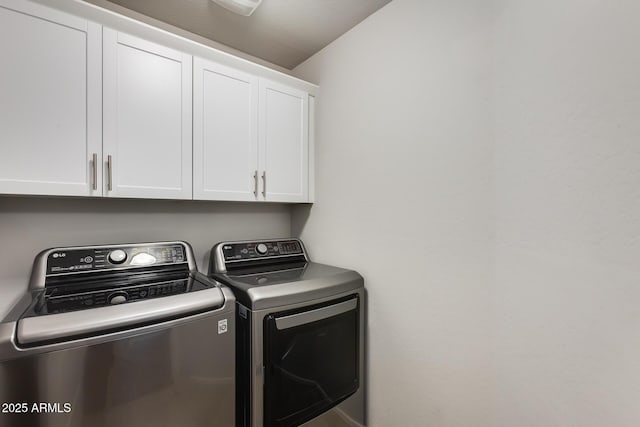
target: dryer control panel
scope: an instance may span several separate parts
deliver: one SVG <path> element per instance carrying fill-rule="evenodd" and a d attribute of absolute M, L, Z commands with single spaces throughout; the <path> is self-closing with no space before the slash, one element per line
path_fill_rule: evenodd
<path fill-rule="evenodd" d="M 254 242 L 228 243 L 222 245 L 222 252 L 225 261 L 244 260 L 281 256 L 300 255 L 304 253 L 301 245 L 298 240 L 281 240 L 279 241 L 266 241 Z"/>
<path fill-rule="evenodd" d="M 210 263 L 210 273 L 224 273 L 230 268 L 238 268 L 246 266 L 261 265 L 265 263 L 276 264 L 295 262 L 309 262 L 302 242 L 298 239 L 293 239 L 282 239 L 251 241 L 224 242 L 216 244 L 212 250 L 212 255 Z"/>

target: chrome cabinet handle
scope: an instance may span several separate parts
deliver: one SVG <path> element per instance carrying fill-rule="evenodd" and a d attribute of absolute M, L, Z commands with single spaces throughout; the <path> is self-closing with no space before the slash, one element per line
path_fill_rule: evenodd
<path fill-rule="evenodd" d="M 108 188 L 107 186 L 108 191 L 112 191 L 112 164 L 113 164 L 111 155 L 108 155 L 107 162 L 108 183 Z"/>
<path fill-rule="evenodd" d="M 97 190 L 97 153 L 93 153 L 92 158 L 92 188 L 93 190 Z"/>
<path fill-rule="evenodd" d="M 263 184 L 263 188 L 262 194 L 266 199 L 266 189 L 267 185 L 266 180 L 266 171 L 263 171 L 262 176 Z"/>
<path fill-rule="evenodd" d="M 254 179 L 254 192 L 253 192 L 255 197 L 258 197 L 258 170 L 255 170 L 253 177 Z"/>

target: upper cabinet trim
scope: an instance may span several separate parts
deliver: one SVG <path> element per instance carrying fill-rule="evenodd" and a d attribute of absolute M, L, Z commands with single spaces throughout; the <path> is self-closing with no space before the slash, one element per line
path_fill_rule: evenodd
<path fill-rule="evenodd" d="M 149 41 L 136 38 L 133 37 L 128 34 L 117 32 L 117 43 L 122 45 L 154 55 L 164 57 L 164 58 L 178 62 L 183 62 L 184 58 L 184 53 L 180 51 L 155 43 Z"/>
<path fill-rule="evenodd" d="M 317 95 L 319 91 L 318 85 L 300 79 L 291 75 L 214 48 L 174 33 L 122 15 L 117 13 L 80 0 L 32 0 L 39 3 L 98 22 L 107 27 L 155 42 L 192 55 L 201 57 L 264 78 L 291 86 L 307 92 L 312 95 Z M 164 27 L 170 27 L 170 25 L 158 22 Z"/>
<path fill-rule="evenodd" d="M 20 0 L 0 0 L 0 7 L 16 12 L 59 25 L 63 25 L 68 27 L 74 29 L 84 32 L 88 32 L 88 24 L 87 19 L 72 15 L 59 10 L 47 7 L 48 3 L 42 1 L 42 6 L 33 2 Z M 41 13 L 43 12 L 42 7 L 46 7 L 46 17 Z"/>

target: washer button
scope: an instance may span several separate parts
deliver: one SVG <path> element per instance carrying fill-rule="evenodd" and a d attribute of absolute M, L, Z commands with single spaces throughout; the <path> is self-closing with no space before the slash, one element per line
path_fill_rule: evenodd
<path fill-rule="evenodd" d="M 119 264 L 123 263 L 126 259 L 127 258 L 127 254 L 124 250 L 118 249 L 117 249 L 109 253 L 108 260 L 113 264 Z"/>
<path fill-rule="evenodd" d="M 117 294 L 109 298 L 109 303 L 113 305 L 118 304 L 120 304 L 126 302 L 127 298 L 125 295 L 121 294 Z"/>
<path fill-rule="evenodd" d="M 261 243 L 256 246 L 256 250 L 258 254 L 263 255 L 267 253 L 268 249 L 267 245 L 263 243 Z"/>

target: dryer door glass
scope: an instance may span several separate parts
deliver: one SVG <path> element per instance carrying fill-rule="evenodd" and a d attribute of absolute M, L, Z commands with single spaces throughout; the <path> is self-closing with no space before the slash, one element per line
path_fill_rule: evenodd
<path fill-rule="evenodd" d="M 345 299 L 334 300 L 326 303 L 297 310 L 278 313 L 265 317 L 264 332 L 265 383 L 264 394 L 264 427 L 276 427 L 297 426 L 330 409 L 355 392 L 359 386 L 359 315 L 360 305 L 358 296 L 351 296 Z"/>

